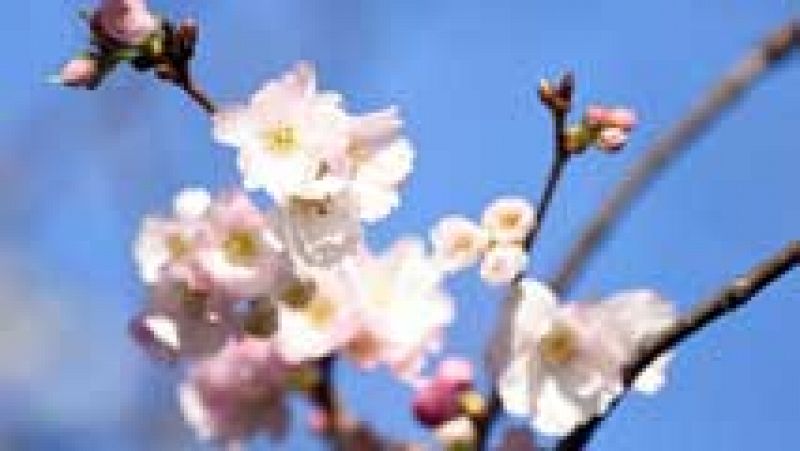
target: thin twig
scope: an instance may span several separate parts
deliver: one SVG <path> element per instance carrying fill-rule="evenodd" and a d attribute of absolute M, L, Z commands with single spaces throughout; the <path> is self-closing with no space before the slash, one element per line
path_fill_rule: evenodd
<path fill-rule="evenodd" d="M 207 115 L 213 115 L 218 109 L 214 102 L 210 98 L 197 84 L 187 71 L 184 75 L 177 80 L 173 82 L 173 84 L 184 91 L 196 104 L 200 106 Z"/>
<path fill-rule="evenodd" d="M 542 194 L 536 208 L 536 221 L 534 226 L 527 235 L 524 244 L 526 252 L 530 253 L 539 235 L 546 215 L 553 200 L 556 189 L 563 175 L 571 154 L 566 148 L 565 137 L 567 113 L 571 110 L 574 87 L 574 81 L 572 73 L 567 73 L 562 77 L 555 90 L 548 90 L 547 96 L 540 91 L 541 100 L 548 108 L 551 114 L 553 125 L 553 159 Z M 502 406 L 498 392 L 493 388 L 486 406 L 485 414 L 475 420 L 476 440 L 476 448 L 482 450 L 487 448 L 491 428 L 501 412 Z M 507 306 L 515 302 L 519 284 L 523 278 L 523 274 L 519 274 L 513 281 L 504 301 Z"/>
<path fill-rule="evenodd" d="M 680 318 L 668 329 L 640 349 L 623 369 L 623 384 L 626 392 L 641 373 L 661 355 L 679 344 L 708 325 L 744 305 L 754 298 L 761 290 L 800 264 L 800 241 L 793 241 L 780 251 L 751 269 L 747 274 L 735 279 L 712 297 L 699 303 L 689 312 Z M 574 431 L 560 442 L 556 449 L 560 451 L 579 451 L 583 449 L 599 426 L 611 414 L 622 399 L 622 394 L 611 405 L 604 415 L 597 417 Z"/>
<path fill-rule="evenodd" d="M 793 19 L 769 35 L 758 48 L 750 52 L 731 69 L 707 95 L 703 97 L 693 109 L 671 129 L 653 144 L 632 168 L 580 234 L 550 285 L 559 293 L 564 293 L 580 275 L 588 261 L 610 233 L 613 226 L 635 201 L 667 166 L 674 161 L 730 106 L 758 80 L 778 63 L 786 59 L 793 49 L 800 47 L 800 19 Z"/>

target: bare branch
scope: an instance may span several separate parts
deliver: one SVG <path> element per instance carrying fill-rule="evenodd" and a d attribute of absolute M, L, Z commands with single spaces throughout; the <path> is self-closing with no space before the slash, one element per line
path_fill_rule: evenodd
<path fill-rule="evenodd" d="M 661 355 L 679 344 L 692 335 L 718 319 L 746 304 L 763 289 L 800 264 L 800 241 L 792 241 L 779 252 L 751 269 L 748 273 L 735 279 L 713 296 L 699 303 L 689 312 L 677 320 L 675 324 L 655 339 L 643 346 L 623 369 L 623 382 L 626 393 L 639 374 Z M 557 451 L 581 451 L 590 440 L 593 434 L 605 419 L 609 417 L 624 395 L 623 393 L 612 404 L 603 416 L 596 417 L 586 424 L 578 428 L 560 442 L 557 447 Z"/>
<path fill-rule="evenodd" d="M 703 97 L 693 109 L 671 129 L 654 142 L 618 185 L 593 218 L 582 231 L 550 285 L 559 293 L 567 291 L 583 270 L 586 264 L 610 233 L 612 228 L 631 205 L 668 166 L 674 161 L 730 106 L 737 100 L 766 73 L 788 57 L 793 49 L 800 48 L 800 19 L 793 19 L 769 35 L 757 48 L 750 52 L 731 69 L 708 94 Z"/>

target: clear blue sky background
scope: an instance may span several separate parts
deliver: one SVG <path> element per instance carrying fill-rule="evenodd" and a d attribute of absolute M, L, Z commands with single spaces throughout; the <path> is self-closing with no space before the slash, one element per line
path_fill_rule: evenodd
<path fill-rule="evenodd" d="M 645 145 L 674 121 L 725 69 L 766 32 L 800 12 L 798 0 L 629 1 L 332 0 L 160 0 L 152 4 L 172 17 L 195 16 L 203 27 L 196 74 L 219 102 L 243 100 L 262 82 L 302 58 L 318 63 L 323 86 L 344 92 L 352 109 L 362 112 L 392 103 L 401 106 L 420 157 L 399 213 L 369 233 L 379 248 L 406 231 L 422 235 L 443 214 L 461 212 L 477 217 L 485 203 L 500 194 L 538 195 L 550 154 L 550 123 L 534 99 L 535 81 L 568 68 L 577 71 L 579 103 L 595 100 L 634 105 L 644 122 L 626 152 L 613 158 L 590 155 L 573 164 L 545 225 L 534 259 L 536 276 L 551 274 L 577 230 Z M 142 293 L 128 250 L 144 213 L 166 209 L 175 190 L 187 184 L 221 188 L 237 182 L 233 153 L 212 143 L 207 119 L 178 92 L 127 70 L 119 71 L 100 91 L 88 93 L 47 86 L 44 78 L 81 47 L 87 35 L 75 12 L 90 0 L 8 2 L 0 19 L 2 62 L 0 124 L 0 434 L 0 449 L 40 450 L 195 449 L 199 446 L 179 420 L 172 391 L 176 372 L 151 363 L 131 344 L 125 333 L 128 318 L 142 306 Z M 656 287 L 684 309 L 742 270 L 800 234 L 797 169 L 800 162 L 800 59 L 796 56 L 768 76 L 691 149 L 628 215 L 574 292 L 582 300 L 630 287 Z M 708 329 L 679 350 L 667 388 L 654 399 L 631 397 L 601 431 L 592 449 L 603 451 L 650 450 L 775 450 L 792 448 L 800 422 L 800 351 L 800 276 L 793 274 L 768 289 L 749 307 Z M 345 394 L 356 412 L 390 435 L 426 438 L 406 410 L 408 393 L 391 384 L 385 374 L 354 377 L 351 368 L 341 368 Z M 458 299 L 459 317 L 449 336 L 448 351 L 480 360 L 481 342 L 492 327 L 501 292 L 483 289 L 471 273 L 450 284 Z M 315 449 L 300 426 L 282 449 Z"/>

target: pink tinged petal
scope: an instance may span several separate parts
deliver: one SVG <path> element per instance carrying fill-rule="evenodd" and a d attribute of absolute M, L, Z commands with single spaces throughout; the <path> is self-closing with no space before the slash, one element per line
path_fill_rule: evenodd
<path fill-rule="evenodd" d="M 215 431 L 205 408 L 196 387 L 192 384 L 188 383 L 181 383 L 178 387 L 178 395 L 179 405 L 185 421 L 189 424 L 201 440 L 211 440 L 215 435 Z"/>
<path fill-rule="evenodd" d="M 351 138 L 356 145 L 371 147 L 369 148 L 385 145 L 397 138 L 403 124 L 396 107 L 391 106 L 382 110 L 353 118 L 351 129 Z"/>
<path fill-rule="evenodd" d="M 601 127 L 607 124 L 611 111 L 607 108 L 597 105 L 591 105 L 586 108 L 584 115 L 584 119 L 586 123 L 590 126 L 595 127 Z"/>

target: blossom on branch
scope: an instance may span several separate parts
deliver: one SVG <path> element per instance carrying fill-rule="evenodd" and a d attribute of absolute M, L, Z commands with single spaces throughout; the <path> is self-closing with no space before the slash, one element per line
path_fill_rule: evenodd
<path fill-rule="evenodd" d="M 672 324 L 676 316 L 672 306 L 651 291 L 644 290 L 623 292 L 598 302 L 559 304 L 555 294 L 544 284 L 531 280 L 525 280 L 520 283 L 519 300 L 511 332 L 511 352 L 497 381 L 497 385 L 505 410 L 511 414 L 530 417 L 534 427 L 542 433 L 550 435 L 565 435 L 577 426 L 604 412 L 608 404 L 623 391 L 622 368 L 640 345 Z M 661 387 L 667 357 L 663 357 L 634 383 L 634 389 L 651 393 Z"/>

